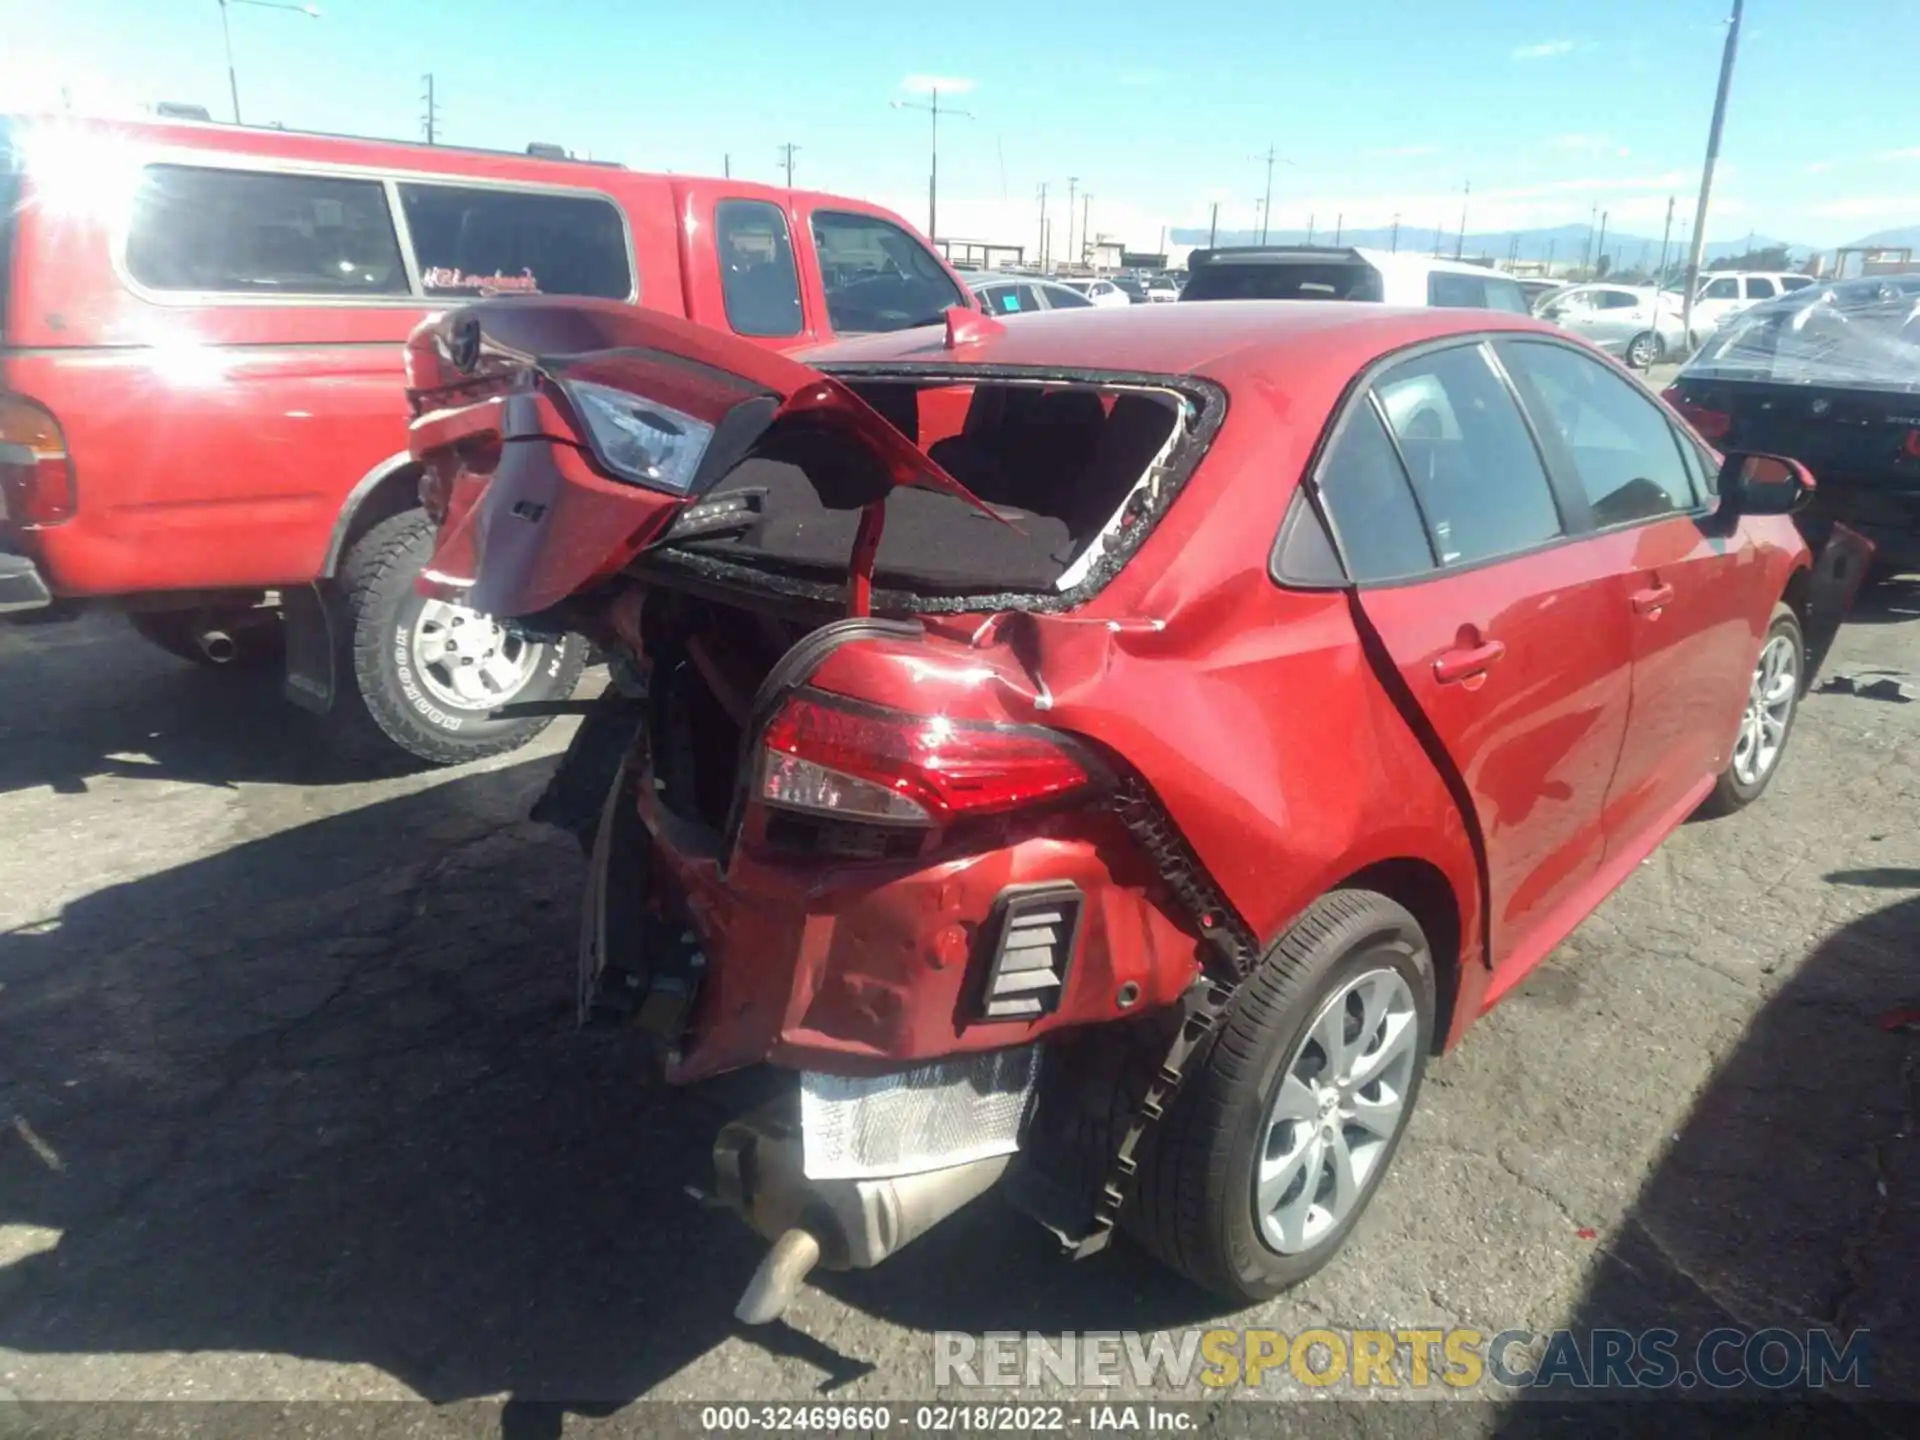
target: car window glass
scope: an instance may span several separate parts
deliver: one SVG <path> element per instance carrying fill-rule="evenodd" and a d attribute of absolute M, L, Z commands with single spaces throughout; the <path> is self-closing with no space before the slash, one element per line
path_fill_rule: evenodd
<path fill-rule="evenodd" d="M 1480 277 L 1447 272 L 1436 271 L 1428 276 L 1428 304 L 1437 307 L 1486 308 L 1486 296 L 1484 283 Z"/>
<path fill-rule="evenodd" d="M 1404 470 L 1372 404 L 1357 404 L 1315 474 L 1353 579 L 1362 581 L 1398 578 L 1425 572 L 1434 566 L 1433 554 Z"/>
<path fill-rule="evenodd" d="M 1633 308 L 1639 304 L 1638 297 L 1630 292 L 1618 290 L 1604 290 L 1599 293 L 1598 307 L 1605 309 L 1626 309 Z"/>
<path fill-rule="evenodd" d="M 798 335 L 804 327 L 798 280 L 786 217 L 778 206 L 765 201 L 725 200 L 715 206 L 715 244 L 728 323 L 740 336 L 779 337 Z"/>
<path fill-rule="evenodd" d="M 453 185 L 404 183 L 397 188 L 426 293 L 437 297 L 527 293 L 625 299 L 635 292 L 625 230 L 619 209 L 610 201 L 596 196 L 535 193 Z"/>
<path fill-rule="evenodd" d="M 1518 408 L 1477 344 L 1416 357 L 1390 369 L 1374 388 L 1402 452 L 1441 563 L 1471 562 L 1525 549 L 1563 533 L 1547 476 Z"/>
<path fill-rule="evenodd" d="M 1092 303 L 1086 296 L 1068 287 L 1051 285 L 1044 288 L 1048 307 L 1055 309 L 1090 308 Z"/>
<path fill-rule="evenodd" d="M 1531 314 L 1525 295 L 1516 282 L 1499 277 L 1487 277 L 1482 282 L 1485 292 L 1487 308 L 1518 314 Z"/>
<path fill-rule="evenodd" d="M 1771 298 L 1777 294 L 1774 284 L 1770 279 L 1756 277 L 1746 280 L 1747 298 Z"/>
<path fill-rule="evenodd" d="M 1783 289 L 1789 292 L 1793 292 L 1810 286 L 1813 282 L 1812 277 L 1800 276 L 1790 276 L 1781 278 L 1780 283 Z"/>
<path fill-rule="evenodd" d="M 375 181 L 158 165 L 145 168 L 135 194 L 127 237 L 126 264 L 134 281 L 156 290 L 326 296 L 407 295 L 410 289 L 383 187 Z"/>
<path fill-rule="evenodd" d="M 967 304 L 955 283 L 924 244 L 897 225 L 871 215 L 817 210 L 812 217 L 812 229 L 819 257 L 830 323 L 835 331 L 846 333 L 891 331 L 940 322 L 948 308 Z"/>
<path fill-rule="evenodd" d="M 1618 375 L 1611 367 L 1559 345 L 1503 341 L 1498 348 L 1539 429 L 1563 441 L 1598 526 L 1607 527 L 1690 510 L 1694 504 L 1693 483 L 1668 419 L 1637 384 Z"/>
<path fill-rule="evenodd" d="M 1710 283 L 1702 293 L 1702 299 L 1739 299 L 1738 280 L 1729 277 L 1716 280 Z"/>

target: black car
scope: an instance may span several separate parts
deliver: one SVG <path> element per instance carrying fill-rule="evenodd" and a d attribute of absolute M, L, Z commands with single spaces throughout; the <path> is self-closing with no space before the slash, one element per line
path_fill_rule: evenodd
<path fill-rule="evenodd" d="M 1898 274 L 1816 285 L 1742 311 L 1719 326 L 1664 394 L 1707 438 L 1724 451 L 1760 451 L 1798 458 L 1813 472 L 1819 487 L 1802 521 L 1810 542 L 1818 548 L 1839 521 L 1876 543 L 1875 571 L 1882 575 L 1920 569 L 1920 274 Z"/>

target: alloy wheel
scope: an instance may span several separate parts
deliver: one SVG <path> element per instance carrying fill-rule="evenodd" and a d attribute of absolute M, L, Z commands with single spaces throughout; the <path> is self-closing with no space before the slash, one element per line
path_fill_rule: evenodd
<path fill-rule="evenodd" d="M 1255 1221 L 1266 1244 L 1282 1254 L 1295 1254 L 1312 1248 L 1347 1221 L 1410 1114 L 1407 1099 L 1415 1073 L 1419 1018 L 1412 989 L 1397 969 L 1385 966 L 1367 971 L 1340 987 L 1320 1008 L 1285 1063 L 1266 1121 L 1253 1179 Z"/>
<path fill-rule="evenodd" d="M 491 709 L 510 700 L 522 690 L 537 671 L 543 647 L 507 630 L 494 618 L 455 603 L 436 599 L 427 601 L 413 627 L 409 642 L 413 667 L 422 684 L 440 703 L 471 710 Z"/>
<path fill-rule="evenodd" d="M 1774 634 L 1768 641 L 1757 660 L 1732 759 L 1732 769 L 1737 780 L 1744 786 L 1757 786 L 1773 769 L 1784 746 L 1787 730 L 1798 694 L 1800 665 L 1796 642 L 1789 634 Z"/>

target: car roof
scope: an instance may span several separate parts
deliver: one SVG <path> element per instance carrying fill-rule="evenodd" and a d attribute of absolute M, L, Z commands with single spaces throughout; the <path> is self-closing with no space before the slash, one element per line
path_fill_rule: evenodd
<path fill-rule="evenodd" d="M 1535 333 L 1564 338 L 1564 331 L 1526 316 L 1493 310 L 1401 307 L 1346 302 L 1255 300 L 1043 311 L 949 349 L 944 328 L 926 327 L 842 340 L 804 352 L 806 361 L 825 365 L 906 363 L 958 367 L 1006 365 L 1111 372 L 1202 376 L 1229 387 L 1267 382 L 1303 367 L 1329 367 L 1349 376 L 1381 354 L 1426 340 L 1496 331 Z"/>

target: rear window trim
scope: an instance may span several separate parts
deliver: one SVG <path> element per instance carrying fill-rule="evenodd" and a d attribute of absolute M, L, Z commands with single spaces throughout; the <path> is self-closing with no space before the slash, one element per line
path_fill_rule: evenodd
<path fill-rule="evenodd" d="M 251 156 L 179 146 L 141 146 L 134 168 L 138 174 L 156 166 L 313 178 L 380 182 L 409 283 L 409 294 L 351 296 L 294 292 L 265 295 L 234 291 L 157 290 L 134 279 L 127 261 L 131 205 L 114 217 L 109 234 L 109 258 L 116 279 L 127 292 L 148 303 L 169 308 L 334 308 L 362 310 L 439 308 L 454 298 L 427 295 L 397 190 L 402 183 L 558 197 L 598 199 L 610 205 L 619 219 L 630 279 L 629 293 L 619 303 L 637 303 L 643 286 L 629 217 L 620 201 L 603 187 L 464 176 L 456 172 L 415 170 Z"/>
<path fill-rule="evenodd" d="M 1070 589 L 1045 593 L 1018 591 L 929 596 L 875 586 L 871 595 L 875 615 L 970 614 L 999 609 L 1052 613 L 1075 610 L 1099 595 L 1154 533 L 1206 457 L 1225 420 L 1230 401 L 1224 386 L 1193 375 L 1062 367 L 899 361 L 819 362 L 814 368 L 837 379 L 966 382 L 995 380 L 1171 391 L 1194 405 L 1197 415 L 1168 458 L 1169 477 L 1153 514 L 1120 545 L 1111 546 L 1094 572 Z M 816 582 L 708 556 L 671 555 L 655 547 L 644 552 L 630 568 L 637 574 L 729 585 L 733 580 L 767 597 L 845 612 L 845 584 Z"/>

